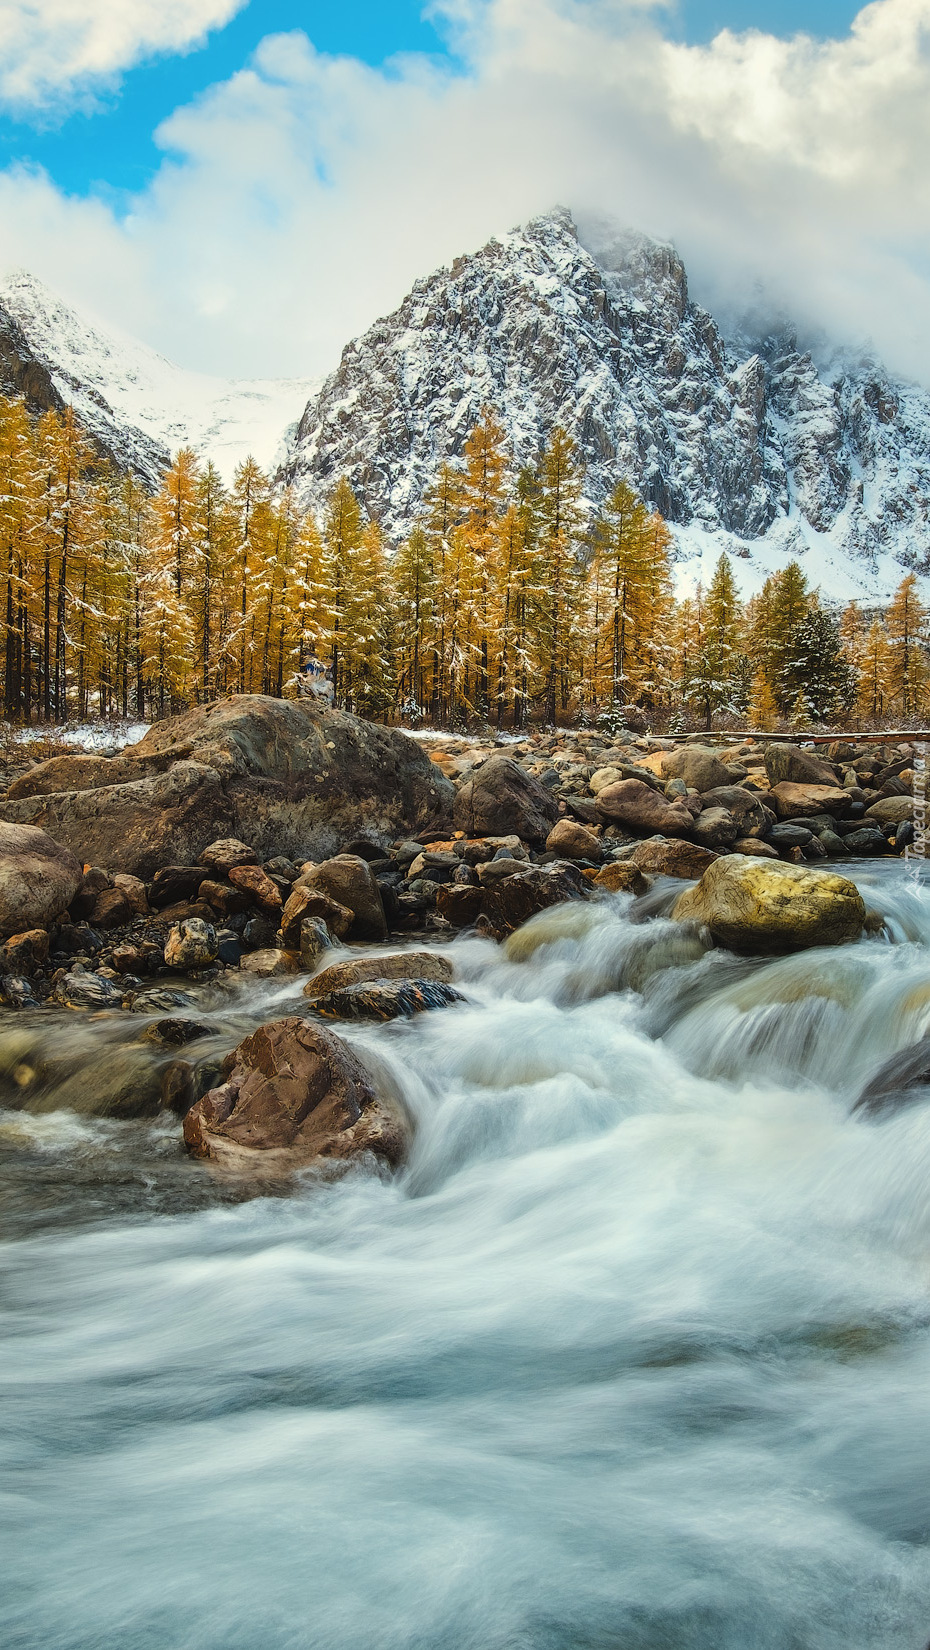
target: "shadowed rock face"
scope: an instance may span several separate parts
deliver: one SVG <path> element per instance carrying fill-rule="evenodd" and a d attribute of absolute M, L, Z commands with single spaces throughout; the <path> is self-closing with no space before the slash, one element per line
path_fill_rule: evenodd
<path fill-rule="evenodd" d="M 158 725 L 112 766 L 103 759 L 53 759 L 30 773 L 32 795 L 10 794 L 0 805 L 0 820 L 39 826 L 83 859 L 149 879 L 165 863 L 193 863 L 216 838 L 239 837 L 264 858 L 283 853 L 324 860 L 361 834 L 381 844 L 440 822 L 451 810 L 453 789 L 414 740 L 399 732 L 303 701 L 291 702 L 257 695 L 237 697 L 198 708 Z"/>
<path fill-rule="evenodd" d="M 872 1117 L 881 1117 L 891 1115 L 903 1108 L 930 1098 L 930 1040 L 924 1039 L 892 1056 L 875 1074 L 863 1090 L 855 1103 L 853 1110 Z"/>

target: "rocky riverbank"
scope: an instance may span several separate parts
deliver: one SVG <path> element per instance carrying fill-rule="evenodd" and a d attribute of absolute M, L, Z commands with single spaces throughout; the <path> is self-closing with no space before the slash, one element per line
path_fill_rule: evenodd
<path fill-rule="evenodd" d="M 399 1019 L 453 1005 L 461 998 L 437 943 L 467 928 L 499 942 L 549 907 L 648 894 L 656 876 L 696 885 L 665 905 L 696 943 L 762 956 L 857 939 L 873 920 L 839 861 L 900 853 L 909 839 L 913 749 L 836 743 L 821 756 L 798 745 L 748 741 L 737 749 L 628 736 L 609 741 L 584 732 L 491 743 L 415 739 L 335 712 L 251 697 L 202 708 L 152 730 L 139 744 L 113 757 L 69 755 L 38 763 L 11 783 L 0 811 L 0 996 L 31 1021 L 50 1009 L 146 1016 L 147 1061 L 138 1051 L 83 1088 L 78 1109 L 113 1117 L 153 1116 L 164 1106 L 183 1116 L 189 1150 L 226 1168 L 260 1152 L 264 1170 L 366 1152 L 396 1165 L 407 1151 L 406 1124 L 390 1098 L 348 1071 L 340 1042 L 321 1022 Z M 198 1016 L 197 1003 L 225 981 L 292 980 L 297 993 L 308 976 L 304 1014 L 269 1025 L 231 1051 Z M 6 1059 L 5 1103 L 37 1111 L 70 1103 L 60 1072 L 42 1075 L 32 1040 L 21 1059 Z M 434 948 L 347 959 L 334 947 L 430 940 Z M 207 1038 L 206 1057 L 190 1060 L 178 1050 Z"/>

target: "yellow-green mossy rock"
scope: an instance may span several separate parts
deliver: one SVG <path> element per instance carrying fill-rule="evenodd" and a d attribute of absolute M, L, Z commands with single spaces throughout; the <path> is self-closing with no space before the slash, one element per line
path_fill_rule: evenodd
<path fill-rule="evenodd" d="M 866 907 L 857 887 L 848 879 L 832 872 L 734 855 L 722 857 L 706 870 L 697 885 L 681 894 L 672 912 L 674 919 L 705 923 L 718 943 L 740 954 L 783 954 L 817 946 L 831 946 L 859 939 L 866 921 Z"/>

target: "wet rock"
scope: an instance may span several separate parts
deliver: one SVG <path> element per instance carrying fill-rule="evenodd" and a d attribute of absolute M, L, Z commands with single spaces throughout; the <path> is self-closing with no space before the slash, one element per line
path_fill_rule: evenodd
<path fill-rule="evenodd" d="M 299 951 L 301 967 L 306 970 L 312 969 L 322 954 L 332 947 L 332 938 L 326 925 L 319 917 L 306 917 L 301 921 L 299 933 Z"/>
<path fill-rule="evenodd" d="M 821 845 L 824 849 L 827 858 L 850 858 L 850 852 L 846 847 L 844 838 L 831 831 L 822 831 L 819 838 Z"/>
<path fill-rule="evenodd" d="M 481 864 L 477 867 L 477 878 L 481 887 L 494 885 L 500 881 L 511 876 L 522 874 L 526 869 L 525 862 L 516 860 L 509 854 Z"/>
<path fill-rule="evenodd" d="M 863 899 L 854 884 L 836 873 L 728 854 L 706 870 L 697 886 L 682 893 L 671 913 L 676 920 L 689 920 L 706 925 L 718 943 L 740 954 L 783 954 L 811 947 L 837 945 L 860 938 L 866 915 Z"/>
<path fill-rule="evenodd" d="M 277 943 L 278 929 L 273 919 L 264 916 L 251 919 L 245 925 L 242 932 L 242 943 L 244 951 L 250 951 L 274 949 Z"/>
<path fill-rule="evenodd" d="M 350 932 L 354 919 L 354 914 L 345 904 L 332 899 L 314 884 L 300 882 L 294 886 L 283 908 L 280 925 L 283 944 L 289 948 L 300 947 L 304 922 L 318 922 L 338 938 L 345 938 Z"/>
<path fill-rule="evenodd" d="M 61 846 L 42 830 L 27 825 L 0 823 L 0 939 L 34 929 L 51 927 L 68 908 L 77 893 L 83 878 L 82 866 L 70 851 Z"/>
<path fill-rule="evenodd" d="M 47 960 L 49 953 L 49 935 L 45 929 L 38 928 L 11 937 L 0 950 L 0 968 L 6 974 L 30 976 Z"/>
<path fill-rule="evenodd" d="M 700 878 L 706 869 L 720 857 L 707 848 L 679 839 L 668 841 L 647 841 L 639 845 L 630 856 L 630 862 L 644 872 L 690 880 Z"/>
<path fill-rule="evenodd" d="M 172 1111 L 176 1115 L 183 1118 L 197 1099 L 194 1068 L 189 1061 L 179 1059 L 171 1062 L 161 1074 L 160 1102 L 163 1109 Z"/>
<path fill-rule="evenodd" d="M 516 835 L 524 841 L 536 844 L 543 844 L 558 817 L 558 805 L 550 791 L 515 762 L 505 757 L 494 757 L 484 764 L 459 790 L 455 798 L 453 814 L 456 827 L 471 836 Z"/>
<path fill-rule="evenodd" d="M 598 815 L 602 820 L 620 824 L 639 832 L 660 833 L 666 836 L 690 836 L 694 823 L 693 815 L 683 803 L 670 801 L 637 779 L 626 779 L 607 787 L 598 794 L 597 801 Z"/>
<path fill-rule="evenodd" d="M 23 1109 L 32 1114 L 43 1114 L 66 1109 L 81 1115 L 126 1120 L 156 1116 L 161 1108 L 161 1077 L 151 1052 L 131 1045 L 109 1049 L 93 1060 L 79 1066 L 65 1078 L 29 1096 Z"/>
<path fill-rule="evenodd" d="M 638 866 L 630 861 L 614 861 L 600 868 L 593 879 L 593 885 L 609 892 L 624 892 L 639 896 L 648 891 L 651 883 Z"/>
<path fill-rule="evenodd" d="M 229 871 L 237 867 L 258 864 L 258 857 L 254 850 L 237 838 L 221 838 L 209 844 L 200 855 L 200 863 L 216 876 L 228 876 Z"/>
<path fill-rule="evenodd" d="M 803 786 L 810 785 L 834 788 L 837 784 L 836 774 L 830 764 L 814 754 L 787 743 L 779 743 L 767 745 L 763 753 L 766 772 L 772 788 L 784 782 Z"/>
<path fill-rule="evenodd" d="M 805 847 L 812 839 L 812 831 L 803 825 L 786 822 L 774 824 L 767 834 L 765 840 L 776 849 L 787 849 L 795 847 Z"/>
<path fill-rule="evenodd" d="M 212 1034 L 214 1028 L 205 1022 L 190 1017 L 180 1016 L 171 1016 L 154 1022 L 146 1028 L 142 1035 L 145 1040 L 163 1047 L 180 1047 L 204 1037 Z"/>
<path fill-rule="evenodd" d="M 849 793 L 837 786 L 781 782 L 770 793 L 772 803 L 780 820 L 786 820 L 824 813 L 841 816 L 846 814 L 852 805 Z"/>
<path fill-rule="evenodd" d="M 483 894 L 480 887 L 447 885 L 440 888 L 436 898 L 436 913 L 456 928 L 469 927 L 477 921 L 482 908 Z"/>
<path fill-rule="evenodd" d="M 577 900 L 590 898 L 590 888 L 579 871 L 565 864 L 556 866 L 526 870 L 483 889 L 480 925 L 483 931 L 499 939 L 504 938 L 537 912 L 567 900 Z"/>
<path fill-rule="evenodd" d="M 56 982 L 53 995 L 56 1002 L 69 1009 L 89 1011 L 120 1007 L 124 988 L 118 988 L 113 982 L 97 973 L 74 969 Z"/>
<path fill-rule="evenodd" d="M 661 774 L 664 779 L 681 778 L 689 789 L 704 793 L 730 784 L 730 773 L 715 751 L 710 748 L 694 744 L 661 754 Z"/>
<path fill-rule="evenodd" d="M 178 1009 L 190 1008 L 194 1006 L 193 999 L 185 992 L 164 987 L 150 987 L 136 995 L 132 1001 L 132 1013 L 147 1014 L 155 1013 L 166 1014 Z"/>
<path fill-rule="evenodd" d="M 460 992 L 448 984 L 409 978 L 399 982 L 377 979 L 370 982 L 363 982 L 314 998 L 313 1011 L 327 1018 L 342 1020 L 371 1020 L 386 1021 L 398 1018 L 410 1018 L 419 1013 L 445 1007 L 464 1000 Z"/>
<path fill-rule="evenodd" d="M 281 910 L 283 903 L 280 890 L 268 875 L 258 865 L 240 865 L 231 867 L 228 873 L 230 884 L 244 893 L 267 914 L 276 916 Z"/>
<path fill-rule="evenodd" d="M 775 816 L 761 801 L 758 794 L 741 786 L 727 785 L 701 794 L 705 810 L 715 807 L 726 808 L 738 825 L 738 836 L 763 836 L 775 822 Z"/>
<path fill-rule="evenodd" d="M 298 973 L 300 966 L 300 957 L 299 952 L 272 947 L 258 950 L 246 954 L 241 958 L 240 967 L 241 971 L 262 978 L 278 977 Z"/>
<path fill-rule="evenodd" d="M 599 837 L 591 830 L 582 825 L 563 817 L 556 823 L 546 840 L 546 850 L 568 859 L 578 859 L 599 862 L 603 855 L 603 848 Z"/>
<path fill-rule="evenodd" d="M 217 930 L 217 961 L 228 967 L 234 967 L 239 965 L 243 952 L 242 942 L 238 934 L 228 927 Z"/>
<path fill-rule="evenodd" d="M 351 911 L 353 920 L 350 933 L 353 938 L 377 941 L 386 939 L 388 932 L 380 890 L 368 862 L 356 855 L 339 855 L 315 866 L 307 875 L 302 874 L 300 885 L 316 888 L 330 899 Z M 305 914 L 312 915 L 324 913 L 307 910 Z"/>
<path fill-rule="evenodd" d="M 892 1115 L 904 1107 L 930 1098 L 930 1040 L 925 1038 L 894 1055 L 880 1067 L 863 1089 L 853 1107 L 853 1111 L 876 1117 Z"/>
<path fill-rule="evenodd" d="M 411 949 L 386 955 L 348 960 L 330 965 L 308 981 L 304 987 L 304 995 L 311 998 L 345 990 L 357 984 L 373 981 L 415 980 L 447 983 L 454 979 L 454 969 L 450 959 L 443 954 Z"/>
<path fill-rule="evenodd" d="M 211 925 L 197 919 L 191 919 L 172 928 L 165 945 L 164 956 L 167 966 L 183 972 L 199 971 L 209 967 L 217 960 L 217 943 L 215 931 Z"/>
<path fill-rule="evenodd" d="M 37 1008 L 39 1004 L 31 981 L 26 977 L 9 974 L 3 974 L 0 978 L 0 996 L 6 1006 L 17 1010 Z"/>
<path fill-rule="evenodd" d="M 237 1171 L 269 1175 L 282 1174 L 317 1161 L 347 1161 L 369 1152 L 395 1166 L 403 1160 L 409 1146 L 410 1124 L 398 1104 L 376 1094 L 368 1072 L 348 1045 L 323 1027 L 301 1018 L 284 1018 L 258 1029 L 225 1061 L 226 1081 L 197 1102 L 184 1119 L 184 1140 L 192 1154 Z"/>
<path fill-rule="evenodd" d="M 846 854 L 858 857 L 868 857 L 883 854 L 889 852 L 889 844 L 883 833 L 876 827 L 859 829 L 845 834 L 842 839 Z"/>

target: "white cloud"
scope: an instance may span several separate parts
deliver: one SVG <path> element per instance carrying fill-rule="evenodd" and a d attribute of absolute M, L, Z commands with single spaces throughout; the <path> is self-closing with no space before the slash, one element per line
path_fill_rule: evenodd
<path fill-rule="evenodd" d="M 181 51 L 202 39 L 209 30 L 229 21 L 246 0 L 5 0 L 0 10 L 0 101 L 18 112 L 30 112 L 47 104 L 62 105 L 151 54 Z"/>
<path fill-rule="evenodd" d="M 0 176 L 0 237 L 10 256 L 74 300 L 139 333 L 185 364 L 222 372 L 313 373 L 333 365 L 345 340 L 398 302 L 414 278 L 559 199 L 677 240 L 702 294 L 731 302 L 760 276 L 801 317 L 851 339 L 871 334 L 894 368 L 930 379 L 930 191 L 925 165 L 930 114 L 930 0 L 880 0 L 864 10 L 843 42 L 779 41 L 760 33 L 721 36 L 702 49 L 664 40 L 653 7 L 599 0 L 444 0 L 468 73 L 412 56 L 376 71 L 352 59 L 322 57 L 301 34 L 267 38 L 250 66 L 168 120 L 159 134 L 167 160 L 124 223 L 101 204 L 63 200 L 47 181 L 25 173 Z"/>

